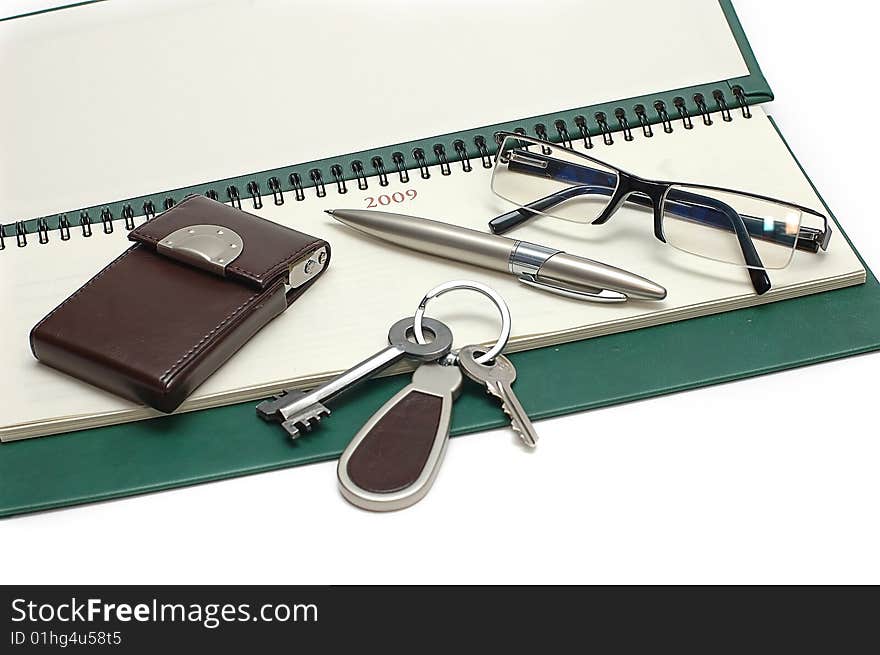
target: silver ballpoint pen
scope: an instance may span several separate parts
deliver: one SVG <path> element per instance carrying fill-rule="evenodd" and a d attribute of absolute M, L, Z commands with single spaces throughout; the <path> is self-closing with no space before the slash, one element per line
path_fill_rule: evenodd
<path fill-rule="evenodd" d="M 661 300 L 666 297 L 666 289 L 650 280 L 621 269 L 588 259 L 571 255 L 559 250 L 428 219 L 374 210 L 346 209 L 335 209 L 325 211 L 338 221 L 369 235 L 403 247 L 515 275 L 522 283 L 572 298 L 597 302 L 622 302 L 628 299 Z"/>

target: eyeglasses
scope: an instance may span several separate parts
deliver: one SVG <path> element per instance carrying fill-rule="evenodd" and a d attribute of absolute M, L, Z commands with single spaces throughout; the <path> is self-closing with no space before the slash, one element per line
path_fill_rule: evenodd
<path fill-rule="evenodd" d="M 580 223 L 604 224 L 623 203 L 652 211 L 654 234 L 657 239 L 682 251 L 715 261 L 746 267 L 756 292 L 762 295 L 772 287 L 766 270 L 788 267 L 795 249 L 813 253 L 827 249 L 831 234 L 827 217 L 812 209 L 760 195 L 712 186 L 651 180 L 634 175 L 615 166 L 559 145 L 514 133 L 500 132 L 495 135 L 499 145 L 491 182 L 493 193 L 519 207 L 491 220 L 488 227 L 498 235 L 539 215 Z"/>

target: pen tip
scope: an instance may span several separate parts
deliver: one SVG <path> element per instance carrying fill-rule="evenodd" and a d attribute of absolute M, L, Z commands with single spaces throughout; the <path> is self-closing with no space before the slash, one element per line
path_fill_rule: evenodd
<path fill-rule="evenodd" d="M 326 213 L 331 216 L 333 216 L 335 210 L 331 209 L 327 210 L 325 210 L 325 214 Z"/>

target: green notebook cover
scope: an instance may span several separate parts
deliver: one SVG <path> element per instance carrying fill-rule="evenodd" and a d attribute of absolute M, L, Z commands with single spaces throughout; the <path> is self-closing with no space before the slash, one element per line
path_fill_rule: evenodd
<path fill-rule="evenodd" d="M 766 373 L 864 352 L 880 348 L 880 286 L 870 270 L 864 285 L 746 309 L 511 355 L 519 372 L 517 392 L 530 416 L 538 419 Z M 389 397 L 408 382 L 408 375 L 372 381 L 334 408 L 333 414 L 313 433 L 291 442 L 277 426 L 257 420 L 252 402 L 138 422 L 0 445 L 0 517 L 157 490 L 336 458 L 360 425 Z M 332 164 L 341 163 L 347 172 L 353 160 L 369 161 L 377 152 L 390 162 L 392 152 L 424 148 L 429 163 L 437 163 L 432 144 L 465 141 L 468 154 L 478 161 L 480 153 L 472 147 L 475 135 L 490 135 L 496 127 L 511 128 L 542 123 L 552 127 L 560 117 L 572 126 L 574 115 L 590 117 L 590 132 L 602 138 L 594 116 L 603 111 L 614 138 L 622 127 L 614 118 L 616 109 L 642 104 L 649 109 L 649 123 L 662 123 L 654 103 L 662 99 L 676 130 L 682 126 L 675 99 L 692 120 L 699 120 L 699 110 L 692 98 L 700 92 L 715 111 L 713 91 L 723 88 L 730 111 L 744 111 L 731 90 L 741 87 L 743 101 L 751 105 L 773 98 L 728 0 L 721 2 L 751 73 L 747 77 L 504 124 L 296 166 L 307 180 L 310 168 L 328 171 Z M 497 406 L 474 386 L 468 385 L 455 407 L 452 433 L 457 435 L 506 425 L 506 418 Z M 117 218 L 126 203 L 135 208 L 148 201 L 160 208 L 165 198 L 178 199 L 187 193 L 205 191 L 206 184 L 81 210 L 88 216 L 107 211 Z M 273 176 L 287 181 L 290 168 L 215 182 L 218 190 Z M 18 239 L 36 230 L 36 220 L 12 225 Z M 801 336 L 795 341 L 787 337 L 795 321 Z M 43 217 L 44 225 L 56 226 L 58 218 Z"/>

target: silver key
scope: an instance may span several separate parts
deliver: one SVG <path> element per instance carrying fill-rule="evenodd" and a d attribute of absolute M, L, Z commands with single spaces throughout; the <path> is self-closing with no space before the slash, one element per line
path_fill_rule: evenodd
<path fill-rule="evenodd" d="M 472 380 L 486 387 L 488 393 L 500 399 L 503 411 L 510 417 L 512 428 L 527 446 L 535 448 L 538 438 L 533 425 L 512 389 L 512 384 L 516 378 L 516 370 L 511 361 L 502 355 L 498 355 L 492 364 L 480 364 L 474 359 L 484 351 L 477 346 L 469 346 L 461 349 L 458 355 L 458 363 L 463 372 Z"/>
<path fill-rule="evenodd" d="M 341 493 L 350 502 L 362 508 L 377 511 L 391 511 L 411 506 L 425 496 L 435 479 L 447 445 L 453 404 L 462 384 L 462 373 L 458 366 L 427 363 L 417 367 L 410 384 L 399 392 L 374 414 L 357 433 L 340 457 L 337 472 Z"/>
<path fill-rule="evenodd" d="M 424 324 L 433 334 L 433 340 L 425 344 L 419 344 L 409 339 L 415 318 L 409 317 L 396 322 L 388 333 L 389 346 L 378 353 L 354 366 L 328 382 L 308 393 L 296 390 L 289 390 L 271 400 L 262 401 L 256 408 L 259 416 L 268 421 L 279 421 L 291 437 L 296 438 L 304 431 L 309 431 L 324 417 L 330 414 L 330 410 L 324 405 L 405 357 L 424 362 L 434 361 L 443 357 L 450 352 L 453 339 L 452 333 L 446 325 L 434 319 L 424 319 Z"/>

